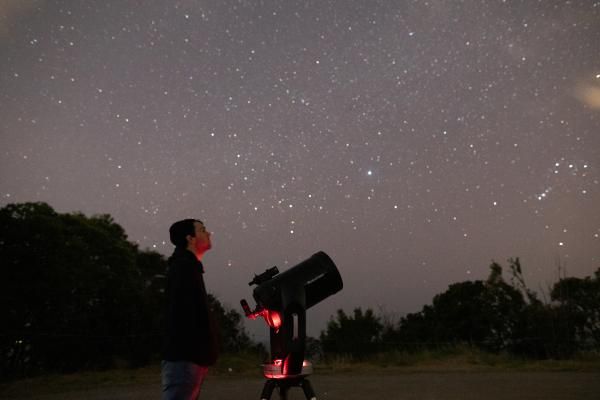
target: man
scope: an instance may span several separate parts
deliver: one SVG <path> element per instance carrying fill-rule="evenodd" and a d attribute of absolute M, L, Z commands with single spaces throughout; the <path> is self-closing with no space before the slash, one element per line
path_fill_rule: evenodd
<path fill-rule="evenodd" d="M 211 247 L 211 235 L 200 220 L 187 219 L 173 223 L 169 230 L 171 241 L 176 247 L 168 261 L 169 267 L 167 277 L 166 297 L 167 301 L 166 318 L 166 330 L 164 346 L 164 356 L 161 366 L 163 400 L 198 399 L 202 383 L 208 371 L 208 367 L 216 362 L 217 354 L 217 340 L 215 340 L 215 329 L 208 305 L 208 300 L 203 278 L 204 269 L 201 261 L 203 256 Z"/>

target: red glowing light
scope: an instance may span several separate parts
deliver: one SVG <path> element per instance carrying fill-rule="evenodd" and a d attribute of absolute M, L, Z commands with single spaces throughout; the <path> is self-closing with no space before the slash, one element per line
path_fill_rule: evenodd
<path fill-rule="evenodd" d="M 286 376 L 290 375 L 289 372 L 289 356 L 285 358 L 282 370 L 283 375 Z"/>
<path fill-rule="evenodd" d="M 285 359 L 276 359 L 269 363 L 263 365 L 263 373 L 266 378 L 271 379 L 284 379 L 296 377 L 309 375 L 313 372 L 312 365 L 310 361 L 304 360 L 302 366 L 301 374 L 293 375 L 290 374 L 288 368 L 288 358 Z"/>
<path fill-rule="evenodd" d="M 265 312 L 263 315 L 267 323 L 270 327 L 274 329 L 278 329 L 280 328 L 282 323 L 280 314 L 278 312 L 271 310 L 265 310 Z"/>
<path fill-rule="evenodd" d="M 259 308 L 252 313 L 246 303 L 241 303 L 245 311 L 246 317 L 253 319 L 257 318 L 259 316 L 263 317 L 268 326 L 276 330 L 277 330 L 281 327 L 282 323 L 281 315 L 277 311 Z"/>

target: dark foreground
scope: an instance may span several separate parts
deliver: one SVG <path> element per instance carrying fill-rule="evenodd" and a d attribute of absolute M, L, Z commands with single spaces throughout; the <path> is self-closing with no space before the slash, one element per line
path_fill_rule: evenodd
<path fill-rule="evenodd" d="M 318 399 L 329 400 L 379 399 L 476 400 L 527 400 L 538 399 L 542 400 L 576 399 L 587 400 L 600 399 L 600 372 L 429 372 L 423 373 L 387 372 L 382 374 L 372 373 L 366 375 L 352 374 L 339 374 L 315 375 L 310 377 Z M 160 399 L 159 376 L 149 384 L 137 383 L 110 385 L 99 383 L 93 387 L 71 391 L 67 387 L 52 394 L 41 394 L 33 387 L 22 386 L 11 388 L 0 393 L 0 397 L 7 399 L 40 399 L 44 400 L 65 399 L 102 399 L 125 400 Z M 200 400 L 259 399 L 264 381 L 260 378 L 208 376 Z M 305 399 L 300 388 L 292 388 L 287 399 Z M 279 400 L 278 393 L 273 393 L 272 400 Z"/>

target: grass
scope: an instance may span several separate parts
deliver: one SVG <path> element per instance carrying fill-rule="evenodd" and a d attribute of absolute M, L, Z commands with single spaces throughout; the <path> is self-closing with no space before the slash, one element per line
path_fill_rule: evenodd
<path fill-rule="evenodd" d="M 215 366 L 211 368 L 211 374 L 215 375 L 240 376 L 256 376 L 261 373 L 262 369 L 261 365 L 264 361 L 263 356 L 255 353 L 242 353 L 238 354 L 222 354 Z"/>
<path fill-rule="evenodd" d="M 87 371 L 68 374 L 51 374 L 29 378 L 19 380 L 0 384 L 0 397 L 3 397 L 18 394 L 44 394 L 61 393 L 67 391 L 77 391 L 105 386 L 111 387 L 155 383 L 160 379 L 160 370 L 158 365 L 136 369 L 114 369 L 102 371 Z"/>
<path fill-rule="evenodd" d="M 493 354 L 467 347 L 456 347 L 434 351 L 422 351 L 417 353 L 401 352 L 392 352 L 382 353 L 365 360 L 355 360 L 350 357 L 340 356 L 315 363 L 315 374 L 375 374 L 461 372 L 508 372 L 521 371 L 554 372 L 566 371 L 571 372 L 600 372 L 600 353 L 590 353 L 582 354 L 568 360 L 537 360 L 523 359 L 507 354 Z M 122 368 L 100 371 L 88 371 L 69 374 L 53 374 L 7 382 L 0 384 L 0 397 L 31 393 L 47 394 L 64 392 L 66 387 L 70 391 L 78 391 L 105 386 L 160 385 L 160 370 L 159 361 L 149 366 L 134 369 Z M 263 359 L 257 354 L 223 354 L 216 365 L 210 369 L 210 375 L 216 378 L 227 377 L 246 379 L 254 378 L 261 379 L 261 366 Z"/>
<path fill-rule="evenodd" d="M 358 361 L 348 357 L 337 357 L 328 361 L 322 366 L 316 368 L 324 371 L 369 373 L 369 371 L 378 372 L 385 370 L 393 370 L 399 372 L 440 372 L 449 371 L 453 372 L 502 371 L 548 371 L 595 372 L 600 371 L 600 353 L 589 353 L 581 354 L 567 360 L 535 360 L 519 357 L 505 353 L 494 354 L 482 351 L 475 348 L 464 346 L 458 346 L 434 351 L 424 350 L 420 352 L 408 352 L 394 351 L 382 353 L 365 360 Z"/>
<path fill-rule="evenodd" d="M 30 397 L 34 394 L 50 394 L 81 391 L 92 388 L 137 385 L 160 385 L 160 360 L 152 364 L 141 368 L 127 368 L 123 366 L 106 370 L 92 370 L 66 374 L 50 374 L 6 382 L 0 382 L 0 398 L 21 395 Z M 210 369 L 210 375 L 218 377 L 223 376 L 249 377 L 261 378 L 261 368 L 262 358 L 257 354 L 244 353 L 240 354 L 223 354 L 216 365 Z"/>

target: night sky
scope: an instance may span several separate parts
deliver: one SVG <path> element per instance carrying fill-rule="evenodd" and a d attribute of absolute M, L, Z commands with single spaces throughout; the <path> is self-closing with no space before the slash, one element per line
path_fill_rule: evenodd
<path fill-rule="evenodd" d="M 369 307 L 395 316 L 418 311 L 451 283 L 487 278 L 492 259 L 506 266 L 508 257 L 520 257 L 529 287 L 545 293 L 558 276 L 559 265 L 569 276 L 590 276 L 600 264 L 600 1 L 198 1 L 117 1 L 1 0 L 0 7 L 0 204 L 43 200 L 60 212 L 112 215 L 135 243 L 169 256 L 168 226 L 176 220 L 189 217 L 201 218 L 213 233 L 213 249 L 204 257 L 207 287 L 225 304 L 240 311 L 238 300 L 251 297 L 250 279 L 275 264 L 283 271 L 322 249 L 334 259 L 344 279 L 344 290 L 309 310 L 309 334 L 317 335 L 337 308 Z M 264 323 L 248 321 L 248 329 L 259 338 L 267 331 Z"/>

